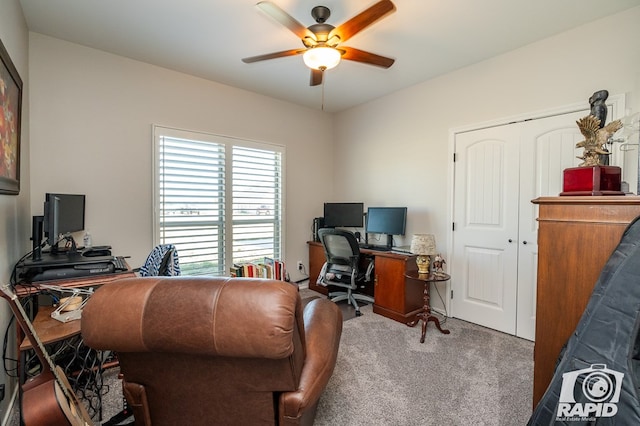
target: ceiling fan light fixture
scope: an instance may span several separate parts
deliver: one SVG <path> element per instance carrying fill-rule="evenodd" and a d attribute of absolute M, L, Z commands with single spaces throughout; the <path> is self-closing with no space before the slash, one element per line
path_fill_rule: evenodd
<path fill-rule="evenodd" d="M 319 46 L 310 48 L 303 54 L 303 58 L 305 65 L 312 69 L 320 70 L 324 71 L 333 68 L 339 64 L 341 58 L 341 54 L 337 49 L 326 46 Z"/>

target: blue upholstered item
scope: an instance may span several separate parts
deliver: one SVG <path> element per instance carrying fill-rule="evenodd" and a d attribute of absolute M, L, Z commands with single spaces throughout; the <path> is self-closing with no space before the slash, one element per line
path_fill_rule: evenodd
<path fill-rule="evenodd" d="M 148 256 L 144 264 L 139 271 L 140 276 L 177 276 L 181 275 L 180 270 L 178 253 L 176 247 L 172 244 L 163 244 L 155 247 Z"/>

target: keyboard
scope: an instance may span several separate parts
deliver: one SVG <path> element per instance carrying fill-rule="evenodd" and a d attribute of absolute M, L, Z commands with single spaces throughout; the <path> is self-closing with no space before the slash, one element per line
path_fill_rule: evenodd
<path fill-rule="evenodd" d="M 412 253 L 408 250 L 397 248 L 393 247 L 391 251 L 395 253 L 402 254 L 411 255 Z"/>
<path fill-rule="evenodd" d="M 390 248 L 386 246 L 382 246 L 366 244 L 361 244 L 358 246 L 362 249 L 365 249 L 379 251 L 388 251 L 392 250 Z"/>
<path fill-rule="evenodd" d="M 116 272 L 120 271 L 124 271 L 128 270 L 128 266 L 125 261 L 124 257 L 118 256 L 119 257 L 114 257 L 111 263 L 113 263 Z"/>

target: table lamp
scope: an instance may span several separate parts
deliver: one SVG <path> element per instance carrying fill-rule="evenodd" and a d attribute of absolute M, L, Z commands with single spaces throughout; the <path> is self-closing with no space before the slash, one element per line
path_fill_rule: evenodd
<path fill-rule="evenodd" d="M 433 234 L 414 234 L 412 238 L 410 251 L 417 255 L 416 262 L 419 274 L 429 274 L 430 256 L 436 255 L 436 249 L 435 238 Z"/>

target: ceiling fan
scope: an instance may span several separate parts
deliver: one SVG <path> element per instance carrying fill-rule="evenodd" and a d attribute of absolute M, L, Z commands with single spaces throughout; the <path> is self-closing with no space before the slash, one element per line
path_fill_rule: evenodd
<path fill-rule="evenodd" d="M 304 48 L 293 49 L 245 58 L 241 60 L 247 63 L 302 54 L 305 63 L 311 70 L 310 86 L 321 85 L 323 78 L 323 72 L 334 67 L 343 59 L 359 62 L 384 68 L 388 68 L 394 63 L 393 59 L 350 47 L 339 45 L 359 32 L 395 10 L 395 5 L 389 0 L 381 0 L 336 28 L 324 22 L 330 17 L 330 10 L 324 6 L 317 6 L 312 9 L 311 14 L 317 24 L 306 27 L 270 1 L 260 1 L 256 6 L 297 35 L 302 41 Z"/>

